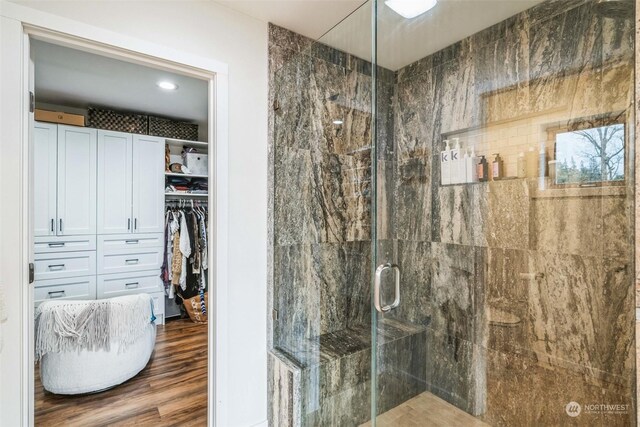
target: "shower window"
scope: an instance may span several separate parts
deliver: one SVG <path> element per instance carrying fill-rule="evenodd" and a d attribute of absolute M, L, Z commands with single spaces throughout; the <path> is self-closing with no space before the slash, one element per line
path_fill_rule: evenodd
<path fill-rule="evenodd" d="M 556 177 L 555 184 L 562 185 L 621 185 L 625 178 L 625 123 L 618 123 L 596 126 L 587 122 L 581 124 L 577 129 L 556 131 L 554 139 L 555 143 Z"/>

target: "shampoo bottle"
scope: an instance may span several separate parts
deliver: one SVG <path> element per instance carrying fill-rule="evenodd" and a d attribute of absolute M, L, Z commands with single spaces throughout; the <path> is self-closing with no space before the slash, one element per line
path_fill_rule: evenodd
<path fill-rule="evenodd" d="M 547 166 L 546 154 L 545 143 L 543 142 L 540 146 L 539 155 L 539 159 L 538 164 L 539 162 L 538 170 L 540 178 L 541 177 L 545 177 L 546 175 L 546 164 Z"/>
<path fill-rule="evenodd" d="M 441 185 L 447 185 L 451 184 L 450 173 L 451 168 L 450 155 L 450 151 L 449 141 L 445 139 L 445 149 L 441 153 L 440 165 L 441 167 Z"/>
<path fill-rule="evenodd" d="M 520 178 L 525 178 L 527 173 L 526 168 L 526 163 L 525 154 L 524 152 L 520 152 L 518 156 L 517 163 L 517 177 Z"/>
<path fill-rule="evenodd" d="M 546 173 L 546 169 L 547 165 L 546 156 L 545 142 L 541 142 L 539 152 L 538 158 L 539 157 L 538 167 L 539 179 L 539 189 L 545 189 L 546 185 L 545 179 Z"/>
<path fill-rule="evenodd" d="M 487 181 L 488 179 L 489 170 L 488 163 L 485 157 L 486 156 L 481 156 L 480 160 L 477 165 L 477 169 L 478 181 L 483 182 Z"/>
<path fill-rule="evenodd" d="M 461 158 L 460 149 L 459 138 L 453 138 L 454 145 L 450 151 L 451 155 L 450 156 L 451 161 L 450 174 L 450 184 L 457 184 L 462 182 L 462 178 L 460 175 L 460 167 L 463 159 Z"/>
<path fill-rule="evenodd" d="M 498 180 L 504 177 L 504 173 L 503 169 L 504 169 L 502 158 L 496 153 L 493 161 L 492 164 L 492 180 Z"/>
<path fill-rule="evenodd" d="M 462 182 L 467 183 L 469 182 L 469 172 L 467 169 L 468 161 L 470 157 L 468 150 L 464 150 L 463 161 L 464 169 L 464 173 L 463 177 Z"/>
<path fill-rule="evenodd" d="M 528 152 L 526 154 L 526 178 L 533 178 L 537 177 L 538 173 L 538 157 L 533 147 L 530 147 Z"/>
<path fill-rule="evenodd" d="M 466 182 L 470 183 L 478 181 L 477 168 L 477 157 L 476 159 L 474 148 L 471 148 L 469 153 L 466 156 L 465 161 L 466 165 L 465 166 Z"/>

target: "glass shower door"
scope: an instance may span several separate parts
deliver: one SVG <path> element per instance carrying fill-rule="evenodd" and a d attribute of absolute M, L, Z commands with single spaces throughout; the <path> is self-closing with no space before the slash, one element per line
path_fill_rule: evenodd
<path fill-rule="evenodd" d="M 617 425 L 635 425 L 634 248 L 634 194 L 635 184 L 634 1 L 624 0 L 539 1 L 372 1 L 374 153 L 372 157 L 372 239 L 371 296 L 372 302 L 371 425 Z M 409 4 L 434 7 L 415 17 L 396 6 Z"/>

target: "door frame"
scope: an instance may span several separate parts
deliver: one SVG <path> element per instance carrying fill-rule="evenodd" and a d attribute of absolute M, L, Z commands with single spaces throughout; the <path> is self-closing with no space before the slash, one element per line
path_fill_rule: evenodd
<path fill-rule="evenodd" d="M 21 25 L 5 25 L 10 28 L 2 29 L 3 33 L 11 32 L 12 44 L 5 50 L 12 54 L 20 54 L 22 61 L 3 65 L 3 78 L 21 82 L 22 98 L 19 121 L 4 121 L 0 134 L 4 141 L 19 134 L 21 159 L 15 162 L 14 186 L 19 189 L 20 200 L 13 201 L 20 213 L 19 235 L 22 239 L 20 250 L 4 255 L 19 259 L 18 263 L 12 262 L 7 263 L 19 279 L 12 289 L 6 288 L 7 294 L 18 291 L 14 299 L 19 315 L 10 323 L 20 328 L 18 348 L 20 369 L 12 374 L 19 384 L 13 384 L 13 398 L 3 394 L 6 406 L 3 410 L 19 411 L 20 425 L 34 425 L 34 361 L 33 340 L 34 330 L 33 285 L 28 285 L 28 263 L 33 261 L 32 202 L 32 149 L 29 105 L 30 39 L 35 39 L 204 80 L 208 81 L 208 107 L 209 177 L 214 181 L 210 187 L 208 201 L 210 221 L 209 227 L 215 237 L 210 242 L 208 279 L 214 307 L 210 312 L 208 327 L 208 426 L 227 426 L 226 393 L 228 378 L 223 367 L 228 363 L 227 340 L 228 320 L 226 308 L 228 291 L 226 287 L 228 274 L 227 252 L 228 234 L 228 67 L 225 63 L 166 47 L 140 39 L 126 36 L 86 24 L 0 0 L 0 18 L 16 21 Z"/>

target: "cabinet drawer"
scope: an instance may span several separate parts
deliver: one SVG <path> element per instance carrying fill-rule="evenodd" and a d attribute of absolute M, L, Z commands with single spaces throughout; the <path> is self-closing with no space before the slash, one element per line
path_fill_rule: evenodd
<path fill-rule="evenodd" d="M 96 247 L 96 235 L 91 236 L 61 236 L 39 237 L 35 237 L 34 250 L 35 254 L 42 253 L 51 253 L 77 251 L 95 251 Z"/>
<path fill-rule="evenodd" d="M 144 293 L 152 293 L 163 292 L 163 285 L 159 275 L 159 271 L 151 271 L 147 272 L 138 273 L 98 275 L 97 298 L 107 298 L 125 295 Z"/>
<path fill-rule="evenodd" d="M 150 270 L 157 270 L 153 273 L 160 274 L 159 270 L 162 264 L 162 248 L 151 248 L 147 250 L 125 251 L 120 251 L 112 253 L 99 253 L 98 262 L 98 274 L 123 273 L 128 272 Z"/>
<path fill-rule="evenodd" d="M 48 300 L 92 300 L 96 298 L 96 276 L 85 276 L 83 277 L 37 281 L 35 282 L 34 295 L 34 300 L 36 308 L 42 302 Z"/>
<path fill-rule="evenodd" d="M 96 270 L 96 252 L 92 251 L 85 251 L 83 252 L 68 252 L 62 253 L 40 254 L 36 254 L 34 263 L 35 271 L 35 280 L 44 280 L 60 278 L 84 276 L 95 274 Z"/>
<path fill-rule="evenodd" d="M 98 243 L 99 249 L 103 254 L 112 253 L 117 253 L 121 251 L 128 251 L 153 248 L 163 248 L 164 233 L 153 233 L 151 234 L 130 234 L 108 235 L 98 235 Z"/>

